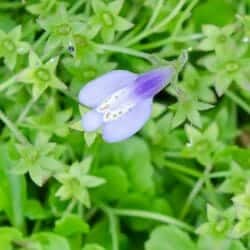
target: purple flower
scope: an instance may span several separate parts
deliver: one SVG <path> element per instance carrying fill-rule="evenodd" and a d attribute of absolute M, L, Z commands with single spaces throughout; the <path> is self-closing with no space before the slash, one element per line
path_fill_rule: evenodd
<path fill-rule="evenodd" d="M 93 109 L 82 116 L 82 126 L 86 132 L 96 131 L 101 127 L 103 138 L 106 142 L 117 142 L 128 138 L 140 130 L 149 118 L 151 113 L 153 97 L 163 89 L 170 81 L 173 75 L 174 71 L 173 67 L 169 66 L 156 69 L 139 75 L 125 70 L 114 70 L 96 79 L 91 81 L 81 89 L 79 96 L 80 103 Z"/>

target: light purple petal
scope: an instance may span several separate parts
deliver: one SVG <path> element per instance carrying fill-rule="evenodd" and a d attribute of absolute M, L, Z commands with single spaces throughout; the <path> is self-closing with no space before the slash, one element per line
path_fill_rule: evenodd
<path fill-rule="evenodd" d="M 140 75 L 136 80 L 135 82 L 134 89 L 133 91 L 135 96 L 137 96 L 141 98 L 148 98 L 152 97 L 161 91 L 170 81 L 173 76 L 174 68 L 170 66 L 166 67 L 155 69 Z"/>
<path fill-rule="evenodd" d="M 104 124 L 103 127 L 102 134 L 103 132 L 103 137 L 106 142 L 116 142 L 127 139 L 140 130 L 149 118 L 151 113 L 152 100 L 151 98 L 143 101 L 137 104 L 131 111 L 127 113 L 117 120 L 110 122 Z"/>
<path fill-rule="evenodd" d="M 84 105 L 90 107 L 94 108 L 101 104 L 103 100 L 114 92 L 128 85 L 133 83 L 137 76 L 137 74 L 124 70 L 114 70 L 96 79 L 91 81 L 86 85 L 82 88 L 79 94 L 79 102 Z"/>
<path fill-rule="evenodd" d="M 94 111 L 90 111 L 84 114 L 81 121 L 84 131 L 89 132 L 95 131 L 96 130 L 102 125 L 103 119 L 101 114 L 93 110 Z"/>

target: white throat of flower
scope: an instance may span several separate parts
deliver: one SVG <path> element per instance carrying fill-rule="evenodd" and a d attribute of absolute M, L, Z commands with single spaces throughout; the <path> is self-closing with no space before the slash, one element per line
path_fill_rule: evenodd
<path fill-rule="evenodd" d="M 97 112 L 103 114 L 103 120 L 104 122 L 108 122 L 113 121 L 118 119 L 127 113 L 131 111 L 136 104 L 137 103 L 129 98 L 130 91 L 128 88 L 124 88 L 115 92 L 110 96 L 103 101 L 96 109 Z"/>

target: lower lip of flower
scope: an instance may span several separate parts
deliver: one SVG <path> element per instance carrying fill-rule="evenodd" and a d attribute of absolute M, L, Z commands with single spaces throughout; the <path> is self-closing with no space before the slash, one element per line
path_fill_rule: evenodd
<path fill-rule="evenodd" d="M 119 90 L 106 99 L 103 103 L 97 107 L 96 111 L 103 114 L 103 121 L 105 122 L 109 122 L 115 120 L 116 120 L 128 112 L 132 110 L 132 109 L 136 104 L 136 102 L 129 98 L 130 94 L 130 89 L 128 88 L 124 88 L 120 90 Z"/>

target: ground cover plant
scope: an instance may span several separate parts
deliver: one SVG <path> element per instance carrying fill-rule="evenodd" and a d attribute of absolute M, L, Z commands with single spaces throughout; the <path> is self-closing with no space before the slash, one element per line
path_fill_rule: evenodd
<path fill-rule="evenodd" d="M 250 0 L 92 0 L 0 0 L 0 250 L 245 250 L 250 249 L 250 29 Z M 88 129 L 83 120 L 93 107 L 87 107 L 79 93 L 84 86 L 98 77 L 118 69 L 144 76 L 145 71 L 159 72 L 159 68 L 171 69 L 164 80 L 166 85 L 152 92 L 150 104 L 151 112 L 139 127 L 136 116 L 111 131 L 115 135 L 118 129 L 127 132 L 131 126 L 143 128 L 134 135 L 135 129 L 126 134 L 130 137 L 105 137 L 105 133 L 99 129 Z M 105 91 L 105 83 L 83 98 L 92 102 Z M 159 80 L 158 76 L 150 82 L 155 85 Z M 124 112 L 130 112 L 129 105 Z M 141 109 L 140 114 L 148 111 Z"/>

